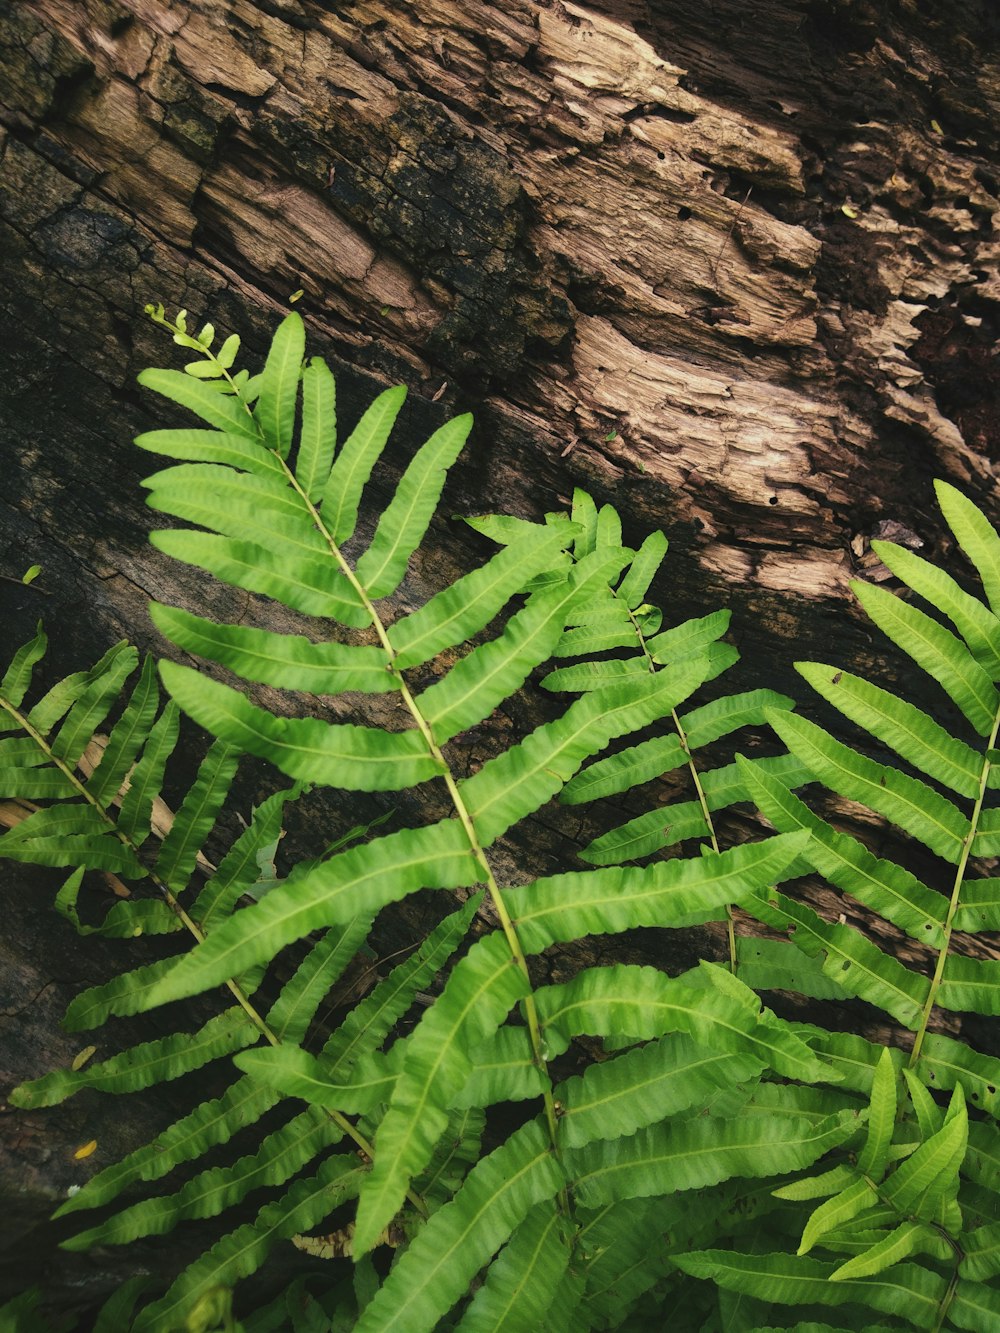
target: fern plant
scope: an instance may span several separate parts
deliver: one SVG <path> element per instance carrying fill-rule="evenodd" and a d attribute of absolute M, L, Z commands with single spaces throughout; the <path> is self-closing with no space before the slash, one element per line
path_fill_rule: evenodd
<path fill-rule="evenodd" d="M 988 606 L 934 565 L 897 545 L 876 543 L 876 553 L 906 588 L 929 603 L 936 616 L 879 586 L 859 582 L 853 589 L 873 622 L 941 687 L 956 717 L 948 728 L 906 699 L 837 667 L 811 662 L 797 664 L 803 679 L 892 759 L 885 764 L 836 740 L 828 731 L 798 715 L 768 711 L 770 724 L 817 784 L 894 824 L 903 838 L 900 862 L 877 857 L 849 832 L 812 810 L 777 777 L 739 759 L 739 772 L 750 794 L 776 830 L 810 834 L 807 858 L 832 887 L 911 939 L 911 967 L 845 920 L 827 921 L 808 905 L 775 890 L 753 893 L 743 904 L 763 923 L 790 938 L 805 966 L 788 965 L 770 982 L 812 996 L 846 995 L 864 1000 L 912 1035 L 904 1049 L 890 1051 L 846 1033 L 802 1028 L 799 1032 L 844 1075 L 840 1087 L 851 1086 L 870 1098 L 867 1136 L 860 1152 L 832 1158 L 827 1171 L 779 1189 L 776 1196 L 792 1205 L 787 1225 L 801 1235 L 795 1255 L 759 1245 L 726 1251 L 716 1248 L 675 1258 L 680 1269 L 739 1295 L 754 1319 L 772 1306 L 837 1307 L 837 1327 L 863 1327 L 871 1309 L 887 1315 L 891 1327 L 987 1329 L 1000 1319 L 1000 1214 L 997 1207 L 1000 1155 L 1000 1059 L 941 1030 L 946 1014 L 1000 1015 L 1000 969 L 990 937 L 1000 926 L 996 862 L 1000 817 L 997 737 L 1000 726 L 1000 539 L 983 514 L 953 488 L 940 482 L 936 490 L 945 519 L 982 581 Z"/>
<path fill-rule="evenodd" d="M 316 1256 L 351 1253 L 354 1279 L 319 1279 L 242 1318 L 246 1330 L 280 1327 L 307 1296 L 331 1327 L 370 1329 L 621 1327 L 690 1282 L 669 1256 L 681 1238 L 720 1233 L 737 1201 L 753 1198 L 761 1178 L 798 1171 L 858 1135 L 866 1111 L 859 1096 L 831 1101 L 805 1085 L 842 1077 L 728 969 L 705 964 L 678 978 L 637 966 L 585 967 L 563 984 L 547 984 L 532 961 L 552 945 L 648 926 L 692 925 L 760 894 L 799 865 L 809 833 L 780 834 L 751 845 L 632 867 L 605 866 L 501 886 L 490 851 L 509 829 L 568 788 L 583 764 L 614 741 L 670 718 L 683 754 L 768 702 L 765 697 L 683 714 L 686 701 L 729 662 L 721 617 L 662 632 L 643 600 L 664 540 L 624 548 L 616 515 L 578 495 L 572 516 L 513 531 L 494 557 L 394 623 L 385 608 L 424 534 L 471 421 L 449 421 L 415 453 L 366 546 L 354 538 L 362 494 L 403 402 L 402 390 L 385 391 L 338 444 L 333 375 L 319 358 L 304 364 L 304 327 L 296 314 L 279 326 L 261 374 L 235 373 L 236 337 L 213 352 L 214 329 L 193 334 L 158 308 L 150 313 L 197 357 L 182 371 L 145 371 L 140 382 L 200 417 L 206 427 L 161 429 L 139 437 L 140 447 L 181 461 L 147 479 L 151 506 L 196 527 L 155 532 L 159 549 L 314 620 L 312 637 L 216 623 L 178 608 L 153 605 L 153 622 L 180 649 L 247 681 L 303 696 L 391 693 L 406 724 L 395 729 L 327 721 L 318 702 L 306 716 L 276 716 L 215 675 L 170 661 L 159 666 L 170 700 L 156 722 L 157 684 L 148 665 L 91 778 L 73 772 L 80 751 L 104 720 L 131 657 L 99 664 L 82 685 L 61 683 L 29 711 L 22 707 L 38 642 L 19 653 L 2 687 L 11 731 L 4 767 L 12 794 L 51 801 L 0 843 L 0 851 L 77 867 L 59 898 L 70 912 L 85 867 L 110 869 L 129 882 L 150 875 L 161 897 L 116 905 L 108 930 L 186 926 L 190 947 L 77 997 L 67 1021 L 79 1029 L 226 987 L 225 1009 L 204 1028 L 73 1071 L 53 1071 L 15 1093 L 19 1106 L 47 1106 L 85 1086 L 121 1093 L 213 1060 L 234 1065 L 231 1084 L 128 1158 L 99 1172 L 60 1211 L 107 1210 L 130 1188 L 161 1179 L 170 1192 L 141 1197 L 77 1235 L 70 1245 L 121 1244 L 195 1218 L 220 1217 L 221 1238 L 162 1294 L 131 1288 L 115 1296 L 114 1320 L 140 1330 L 204 1327 L 231 1318 L 225 1295 L 287 1241 Z M 303 784 L 353 792 L 399 792 L 435 782 L 444 813 L 258 879 L 277 838 L 283 806 Z M 465 777 L 450 760 L 450 742 L 487 717 L 552 656 L 591 658 L 616 620 L 620 647 L 638 645 L 641 664 L 583 665 L 588 687 L 560 713 Z M 331 1034 L 310 1043 L 310 1022 L 387 905 L 427 888 L 450 894 L 456 905 L 409 959 L 388 973 Z M 297 785 L 269 799 L 198 893 L 190 879 L 240 752 L 266 759 Z M 180 708 L 217 739 L 156 858 L 141 851 Z M 566 1078 L 559 1061 L 579 1034 L 606 1039 L 607 1053 Z M 225 1231 L 227 1210 L 268 1189 L 255 1220 Z M 291 976 L 271 999 L 274 961 L 295 950 Z M 210 1164 L 174 1187 L 169 1172 L 207 1157 Z M 231 1138 L 250 1152 L 219 1164 L 212 1154 Z M 398 1026 L 420 992 L 426 1006 L 408 1032 Z M 651 1255 L 638 1250 L 650 1227 L 665 1240 Z M 694 1223 L 686 1191 L 709 1191 Z M 368 1257 L 386 1246 L 397 1255 L 389 1271 Z"/>

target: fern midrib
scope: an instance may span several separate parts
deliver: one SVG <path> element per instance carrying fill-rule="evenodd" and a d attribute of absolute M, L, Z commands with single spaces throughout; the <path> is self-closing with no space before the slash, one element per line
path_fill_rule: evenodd
<path fill-rule="evenodd" d="M 954 919 L 961 904 L 961 895 L 972 847 L 976 837 L 988 789 L 988 783 L 992 764 L 990 753 L 995 749 L 1000 731 L 1000 707 L 993 718 L 992 730 L 986 743 L 979 780 L 979 789 L 957 867 L 947 913 L 943 926 L 943 941 L 938 955 L 908 1065 L 912 1068 L 919 1058 L 929 1022 L 943 978 L 943 974 L 948 960 Z"/>
<path fill-rule="evenodd" d="M 374 631 L 388 659 L 388 668 L 397 683 L 401 699 L 414 721 L 439 769 L 449 795 L 474 857 L 483 874 L 488 894 L 515 963 L 527 983 L 528 990 L 522 1002 L 534 1062 L 544 1076 L 543 1099 L 547 1128 L 554 1151 L 559 1151 L 557 1114 L 537 1009 L 526 956 L 487 857 L 476 832 L 473 821 L 451 769 L 407 684 L 403 673 L 393 664 L 396 654 L 383 621 L 368 594 L 324 522 L 320 512 L 312 502 L 285 461 L 280 459 L 289 485 L 296 491 L 336 562 L 370 617 Z M 564 1210 L 568 1212 L 568 1199 L 562 1195 Z"/>
<path fill-rule="evenodd" d="M 676 708 L 673 708 L 670 716 L 684 754 L 703 818 L 707 827 L 712 848 L 717 853 L 722 852 L 699 773 L 689 746 L 687 735 Z M 635 615 L 627 603 L 623 603 L 638 640 L 649 671 L 655 674 L 656 664 L 648 650 L 645 634 Z M 726 904 L 726 914 L 730 970 L 734 977 L 737 973 L 737 956 L 733 909 L 731 904 Z M 611 589 L 613 596 L 620 601 L 617 590 Z"/>
<path fill-rule="evenodd" d="M 70 765 L 54 753 L 43 735 L 33 726 L 25 715 L 1 694 L 0 706 L 34 742 L 50 762 L 56 766 L 81 798 L 91 806 L 113 834 L 138 860 L 140 849 L 117 825 L 113 817 L 102 803 L 95 799 Z M 154 884 L 169 907 L 199 944 L 204 943 L 206 934 L 187 912 L 154 868 L 146 869 L 147 878 Z M 235 979 L 229 978 L 224 984 L 270 1046 L 279 1047 L 284 1043 L 274 1033 Z M 345 1134 L 349 1136 L 370 1160 L 373 1154 L 373 1147 L 369 1140 L 357 1130 L 353 1123 L 339 1112 L 326 1111 L 330 1117 Z M 424 1202 L 414 1195 L 410 1200 L 424 1213 Z"/>

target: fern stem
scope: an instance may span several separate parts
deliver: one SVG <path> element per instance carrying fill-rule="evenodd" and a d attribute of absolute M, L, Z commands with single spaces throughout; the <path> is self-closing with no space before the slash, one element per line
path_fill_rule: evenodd
<path fill-rule="evenodd" d="M 550 1079 L 547 1074 L 548 1064 L 526 956 L 483 847 L 480 842 L 472 819 L 453 774 L 401 671 L 394 664 L 395 653 L 386 628 L 375 606 L 313 504 L 284 459 L 280 459 L 287 481 L 300 497 L 317 529 L 326 542 L 332 555 L 370 616 L 374 631 L 389 660 L 389 669 L 397 684 L 401 700 L 413 719 L 440 771 L 455 811 L 468 840 L 473 855 L 482 872 L 489 897 L 515 963 L 527 983 L 528 991 L 522 1002 L 534 1064 L 545 1075 L 542 1094 L 547 1127 L 553 1150 L 558 1154 L 558 1116 Z M 568 1197 L 564 1191 L 559 1195 L 563 1211 L 569 1213 Z"/>
<path fill-rule="evenodd" d="M 958 864 L 946 918 L 943 927 L 943 942 L 939 952 L 910 1057 L 909 1066 L 913 1067 L 919 1058 L 924 1039 L 948 959 L 954 919 L 960 905 L 961 894 L 973 843 L 975 839 L 987 791 L 992 762 L 989 756 L 994 751 L 1000 731 L 1000 709 L 993 720 L 992 730 L 986 745 L 979 781 L 979 789 L 971 817 L 969 831 L 965 839 Z"/>
<path fill-rule="evenodd" d="M 720 854 L 721 849 L 699 773 L 689 746 L 688 739 L 679 715 L 676 709 L 671 709 L 671 718 L 682 749 L 685 755 L 688 768 L 707 830 L 713 851 Z M 737 958 L 733 908 L 731 904 L 726 904 L 726 915 L 730 970 L 735 977 L 737 971 Z M 626 605 L 626 610 L 647 662 L 648 670 L 655 673 L 656 663 L 649 652 L 643 630 L 632 610 Z M 617 598 L 617 591 L 612 589 L 612 595 Z"/>

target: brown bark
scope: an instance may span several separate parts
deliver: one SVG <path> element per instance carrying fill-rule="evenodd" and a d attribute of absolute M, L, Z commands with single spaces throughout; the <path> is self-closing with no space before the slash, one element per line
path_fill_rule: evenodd
<path fill-rule="evenodd" d="M 273 616 L 151 551 L 138 480 L 148 468 L 129 443 L 153 411 L 133 387 L 136 370 L 168 359 L 171 349 L 140 315 L 147 300 L 187 308 L 258 349 L 297 288 L 313 344 L 338 366 L 342 421 L 388 379 L 408 382 L 412 401 L 393 465 L 446 413 L 473 408 L 477 433 L 449 491 L 451 511 L 545 512 L 580 484 L 621 510 L 631 537 L 663 526 L 673 559 L 655 594 L 675 619 L 727 603 L 744 657 L 742 684 L 789 684 L 793 657 L 827 657 L 865 670 L 882 651 L 849 603 L 848 579 L 879 574 L 868 542 L 881 534 L 948 558 L 929 483 L 944 475 L 995 511 L 992 486 L 1000 442 L 994 338 L 1000 301 L 997 243 L 1000 27 L 989 0 L 962 0 L 939 12 L 906 0 L 606 0 L 589 4 L 431 0 L 326 5 L 318 1 L 0 0 L 0 237 L 6 257 L 1 509 L 5 644 L 23 642 L 40 613 L 55 633 L 53 671 L 74 669 L 118 634 L 157 647 L 144 613 L 149 596 L 273 625 Z M 404 594 L 416 599 L 467 562 L 474 540 L 440 523 Z M 9 1015 L 49 983 L 53 962 L 41 959 L 14 983 Z M 561 824 L 539 855 L 552 858 L 581 834 Z M 66 1185 L 57 1171 L 32 1197 L 44 1205 Z M 45 573 L 28 589 L 17 578 L 35 561 Z M 28 879 L 6 869 L 8 893 L 25 893 Z M 26 1179 L 8 1146 L 8 1178 Z M 34 1073 L 27 1052 L 10 1077 Z M 74 1123 L 58 1151 L 76 1147 Z"/>

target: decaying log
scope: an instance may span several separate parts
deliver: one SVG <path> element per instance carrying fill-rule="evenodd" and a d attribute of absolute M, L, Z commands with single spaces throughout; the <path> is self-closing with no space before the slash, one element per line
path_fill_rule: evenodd
<path fill-rule="evenodd" d="M 51 673 L 73 670 L 120 635 L 162 650 L 144 614 L 149 596 L 275 627 L 274 609 L 221 588 L 150 550 L 138 481 L 148 469 L 129 439 L 154 421 L 133 375 L 173 351 L 140 315 L 147 300 L 185 307 L 259 350 L 297 289 L 313 343 L 336 367 L 344 423 L 389 379 L 408 383 L 411 401 L 390 470 L 448 413 L 473 408 L 477 431 L 447 493 L 450 513 L 502 509 L 537 517 L 582 485 L 623 512 L 629 537 L 662 526 L 671 538 L 672 562 L 654 593 L 675 618 L 730 604 L 745 684 L 790 684 L 793 657 L 828 657 L 878 672 L 885 653 L 849 603 L 848 579 L 884 575 L 868 544 L 882 535 L 948 560 L 930 482 L 946 476 L 996 514 L 993 484 L 1000 447 L 997 242 L 1000 21 L 988 0 L 963 0 L 932 12 L 907 0 L 511 0 L 364 0 L 334 5 L 304 0 L 0 0 L 0 239 L 5 257 L 0 516 L 3 642 L 12 649 L 43 615 L 54 634 Z M 33 1218 L 64 1190 L 82 1128 L 72 1117 L 37 1150 L 5 1136 L 2 1193 L 22 1188 Z M 441 521 L 403 590 L 401 607 L 481 553 L 468 531 Z M 3 1013 L 18 1023 L 54 975 L 27 933 Z M 559 822 L 536 829 L 535 859 L 555 858 L 586 833 Z M 24 899 L 36 879 L 4 868 L 5 897 Z M 33 1073 L 22 1045 L 9 1078 Z M 44 572 L 29 588 L 18 580 L 32 562 Z M 45 1051 L 53 1064 L 67 1054 L 54 1035 Z"/>

